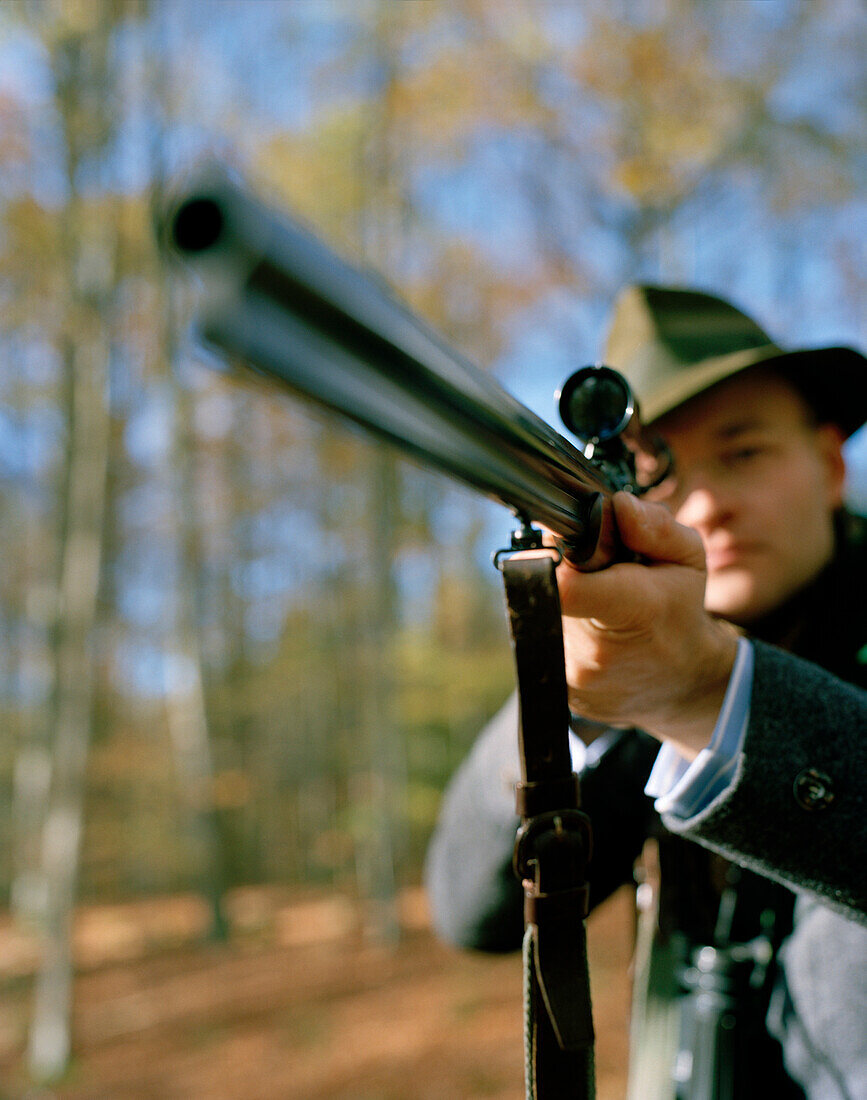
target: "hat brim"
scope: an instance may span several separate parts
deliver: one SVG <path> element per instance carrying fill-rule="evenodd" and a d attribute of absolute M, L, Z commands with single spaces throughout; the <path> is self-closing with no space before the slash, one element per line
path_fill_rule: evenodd
<path fill-rule="evenodd" d="M 867 358 L 851 348 L 841 347 L 785 351 L 772 344 L 709 360 L 675 376 L 649 398 L 641 400 L 641 414 L 645 423 L 650 424 L 728 379 L 747 370 L 762 366 L 772 367 L 791 380 L 812 407 L 818 421 L 836 423 L 847 438 L 862 426 L 867 418 Z"/>

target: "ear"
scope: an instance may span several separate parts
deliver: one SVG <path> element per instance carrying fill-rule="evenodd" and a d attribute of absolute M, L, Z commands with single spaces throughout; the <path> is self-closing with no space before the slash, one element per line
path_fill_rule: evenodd
<path fill-rule="evenodd" d="M 826 482 L 829 494 L 829 503 L 835 510 L 843 505 L 846 476 L 846 467 L 842 449 L 844 441 L 843 433 L 837 425 L 828 423 L 819 426 L 816 430 L 816 438 L 819 451 L 826 473 Z"/>

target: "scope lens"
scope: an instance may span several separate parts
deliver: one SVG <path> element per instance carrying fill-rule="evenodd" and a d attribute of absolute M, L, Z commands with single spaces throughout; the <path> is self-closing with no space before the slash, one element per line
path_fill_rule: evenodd
<path fill-rule="evenodd" d="M 627 383 L 618 373 L 606 367 L 585 367 L 571 375 L 561 390 L 559 406 L 561 418 L 568 429 L 581 439 L 603 441 L 614 437 L 624 428 L 632 413 L 632 396 Z"/>

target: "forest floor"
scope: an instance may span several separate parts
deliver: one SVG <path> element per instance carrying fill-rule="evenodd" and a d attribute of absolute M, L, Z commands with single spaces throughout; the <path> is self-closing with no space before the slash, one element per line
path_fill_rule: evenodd
<path fill-rule="evenodd" d="M 408 890 L 399 897 L 400 939 L 394 947 L 377 946 L 363 931 L 361 910 L 347 898 L 327 894 L 298 896 L 268 888 L 249 888 L 229 897 L 232 935 L 226 944 L 202 943 L 209 915 L 201 900 L 188 896 L 83 907 L 76 916 L 74 1062 L 63 1081 L 49 1090 L 28 1086 L 23 1064 L 37 946 L 33 938 L 16 930 L 8 918 L 0 919 L 0 1100 L 453 1100 L 518 1100 L 523 1097 L 520 957 L 468 955 L 443 946 L 431 935 L 423 891 Z M 625 1085 L 631 896 L 621 892 L 589 918 L 588 934 L 596 1029 L 598 1100 L 623 1100 Z"/>

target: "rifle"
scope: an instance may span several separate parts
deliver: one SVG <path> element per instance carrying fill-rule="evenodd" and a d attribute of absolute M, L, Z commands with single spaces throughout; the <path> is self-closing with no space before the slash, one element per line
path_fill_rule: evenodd
<path fill-rule="evenodd" d="M 561 621 L 554 568 L 561 558 L 586 571 L 603 568 L 622 557 L 611 501 L 616 490 L 642 492 L 667 476 L 671 457 L 641 425 L 636 403 L 624 378 L 605 366 L 584 367 L 569 378 L 560 392 L 560 416 L 584 446 L 579 450 L 437 335 L 390 292 L 379 277 L 350 265 L 297 221 L 275 211 L 220 173 L 210 173 L 177 196 L 164 213 L 160 232 L 164 246 L 198 272 L 204 290 L 197 324 L 203 340 L 264 377 L 351 420 L 423 464 L 439 470 L 506 506 L 518 519 L 509 547 L 493 556 L 504 577 L 519 686 L 521 771 L 516 798 L 521 819 L 514 864 L 525 888 L 528 1095 L 591 1097 L 594 1093 L 591 1018 L 583 921 L 587 900 L 585 874 L 591 836 L 571 763 Z M 535 522 L 553 534 L 557 550 L 549 554 Z"/>

